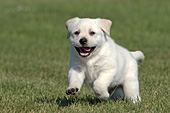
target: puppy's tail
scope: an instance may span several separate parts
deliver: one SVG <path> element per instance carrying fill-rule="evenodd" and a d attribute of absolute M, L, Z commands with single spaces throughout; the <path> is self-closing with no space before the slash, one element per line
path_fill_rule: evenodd
<path fill-rule="evenodd" d="M 136 52 L 131 52 L 132 56 L 137 60 L 135 61 L 142 62 L 143 61 L 145 57 L 143 53 L 144 52 L 138 51 L 134 51 Z"/>

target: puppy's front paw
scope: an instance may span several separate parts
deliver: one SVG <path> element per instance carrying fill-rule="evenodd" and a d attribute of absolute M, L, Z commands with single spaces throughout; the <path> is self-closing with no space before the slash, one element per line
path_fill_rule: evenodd
<path fill-rule="evenodd" d="M 66 94 L 69 95 L 74 95 L 80 90 L 77 88 L 70 88 L 66 90 Z"/>

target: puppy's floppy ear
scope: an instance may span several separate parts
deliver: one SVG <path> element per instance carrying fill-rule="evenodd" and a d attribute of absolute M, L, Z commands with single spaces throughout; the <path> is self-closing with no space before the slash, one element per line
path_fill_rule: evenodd
<path fill-rule="evenodd" d="M 68 39 L 70 35 L 70 31 L 72 27 L 72 26 L 75 22 L 76 21 L 80 18 L 76 17 L 71 19 L 70 19 L 66 21 L 66 24 L 65 24 L 68 31 L 67 37 Z"/>
<path fill-rule="evenodd" d="M 98 22 L 99 26 L 109 37 L 110 35 L 110 30 L 112 23 L 110 20 L 106 19 L 100 19 L 99 17 Z"/>

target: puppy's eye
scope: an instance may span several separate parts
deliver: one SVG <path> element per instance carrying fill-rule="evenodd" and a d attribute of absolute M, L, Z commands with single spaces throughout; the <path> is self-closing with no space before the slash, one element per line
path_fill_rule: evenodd
<path fill-rule="evenodd" d="M 79 31 L 75 31 L 74 33 L 75 35 L 79 35 L 81 33 Z"/>
<path fill-rule="evenodd" d="M 95 35 L 95 32 L 91 31 L 89 34 L 92 36 Z"/>

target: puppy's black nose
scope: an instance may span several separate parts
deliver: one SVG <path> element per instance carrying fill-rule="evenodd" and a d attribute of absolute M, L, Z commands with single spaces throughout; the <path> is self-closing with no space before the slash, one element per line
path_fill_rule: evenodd
<path fill-rule="evenodd" d="M 87 43 L 87 39 L 85 38 L 83 38 L 79 40 L 80 44 L 84 45 L 85 44 Z"/>

